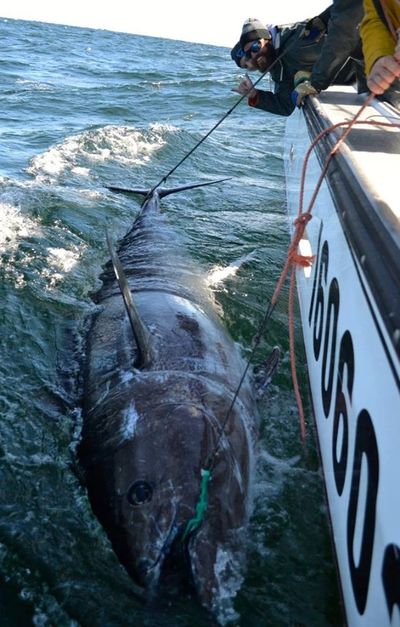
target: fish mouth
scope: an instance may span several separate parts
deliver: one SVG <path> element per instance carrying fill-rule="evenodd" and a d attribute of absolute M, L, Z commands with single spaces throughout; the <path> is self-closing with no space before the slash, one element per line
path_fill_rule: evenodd
<path fill-rule="evenodd" d="M 178 525 L 175 517 L 167 536 L 155 560 L 143 559 L 137 564 L 135 575 L 135 579 L 141 587 L 144 594 L 149 601 L 158 596 L 168 596 L 177 594 L 183 592 L 188 594 L 194 592 L 194 586 L 191 568 L 191 561 L 188 546 L 188 540 L 184 538 L 184 532 L 186 524 Z"/>
<path fill-rule="evenodd" d="M 175 521 L 171 527 L 162 547 L 155 560 L 144 559 L 137 564 L 135 580 L 140 579 L 142 587 L 141 599 L 147 603 L 158 603 L 162 599 L 172 602 L 182 594 L 186 597 L 197 598 L 201 605 L 213 614 L 221 618 L 221 624 L 226 624 L 225 618 L 235 615 L 233 600 L 243 581 L 240 565 L 234 554 L 215 543 L 210 543 L 207 533 L 195 533 L 185 537 L 186 524 L 177 525 Z"/>
<path fill-rule="evenodd" d="M 170 592 L 178 591 L 188 593 L 194 591 L 194 585 L 191 566 L 191 558 L 189 549 L 188 540 L 184 538 L 184 534 L 185 524 L 176 530 L 177 531 L 173 540 L 169 546 L 163 562 L 160 577 L 160 588 L 166 589 Z"/>

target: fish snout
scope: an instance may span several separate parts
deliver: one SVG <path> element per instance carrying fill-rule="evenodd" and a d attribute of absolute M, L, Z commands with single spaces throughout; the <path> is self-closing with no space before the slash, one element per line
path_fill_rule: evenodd
<path fill-rule="evenodd" d="M 153 565 L 153 563 L 148 559 L 142 558 L 138 563 L 137 568 L 138 576 L 142 579 L 146 580 L 147 577 L 149 572 Z"/>
<path fill-rule="evenodd" d="M 135 575 L 134 579 L 141 587 L 147 591 L 147 594 L 151 594 L 151 591 L 158 585 L 159 579 L 159 571 L 158 564 L 153 561 L 149 559 L 144 558 L 140 559 L 135 568 Z"/>

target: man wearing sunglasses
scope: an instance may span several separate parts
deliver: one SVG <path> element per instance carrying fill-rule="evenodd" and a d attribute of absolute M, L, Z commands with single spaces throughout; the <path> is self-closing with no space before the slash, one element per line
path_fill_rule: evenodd
<path fill-rule="evenodd" d="M 294 76 L 300 70 L 311 72 L 314 64 L 319 56 L 324 42 L 326 25 L 329 18 L 329 8 L 315 18 L 287 26 L 265 26 L 260 20 L 252 18 L 245 21 L 243 26 L 238 48 L 235 52 L 235 57 L 231 53 L 232 58 L 238 65 L 251 71 L 256 69 L 263 73 L 271 66 L 270 74 L 274 84 L 274 91 L 265 91 L 254 88 L 250 77 L 246 76 L 234 91 L 242 95 L 247 93 L 249 106 L 264 110 L 278 115 L 287 116 L 296 108 L 291 96 L 294 89 Z M 346 84 L 355 79 L 354 72 L 346 69 L 335 79 L 337 84 Z M 315 23 L 318 27 L 308 28 Z"/>
<path fill-rule="evenodd" d="M 241 68 L 251 70 L 249 71 L 257 70 L 257 65 L 251 60 L 251 56 L 245 53 L 242 48 L 240 42 L 236 42 L 238 43 L 232 48 L 231 53 L 231 57 L 234 62 Z"/>

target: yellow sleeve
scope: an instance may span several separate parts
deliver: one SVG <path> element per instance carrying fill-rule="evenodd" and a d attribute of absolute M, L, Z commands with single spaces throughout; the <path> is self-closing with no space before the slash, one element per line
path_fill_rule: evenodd
<path fill-rule="evenodd" d="M 360 33 L 362 41 L 363 52 L 366 68 L 366 74 L 369 75 L 373 65 L 380 57 L 394 54 L 395 44 L 391 35 L 377 13 L 374 5 L 373 0 L 364 0 L 364 17 L 360 26 Z"/>

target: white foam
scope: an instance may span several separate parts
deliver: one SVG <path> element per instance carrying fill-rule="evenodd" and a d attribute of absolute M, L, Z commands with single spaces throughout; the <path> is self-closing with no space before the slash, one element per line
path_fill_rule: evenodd
<path fill-rule="evenodd" d="M 46 266 L 42 268 L 40 273 L 42 278 L 46 280 L 47 284 L 47 289 L 53 289 L 59 286 L 60 282 L 64 280 L 66 275 L 73 271 L 75 267 L 77 267 L 81 254 L 81 249 L 75 245 L 72 249 L 56 248 L 49 247 L 47 250 L 48 254 Z"/>
<path fill-rule="evenodd" d="M 90 172 L 90 170 L 89 168 L 79 167 L 74 167 L 72 170 L 73 173 L 79 176 L 89 176 Z"/>
<path fill-rule="evenodd" d="M 51 91 L 55 88 L 52 85 L 45 83 L 33 80 L 23 79 L 19 78 L 16 80 L 16 84 L 22 86 L 23 90 L 30 91 Z"/>
<path fill-rule="evenodd" d="M 237 259 L 227 266 L 215 266 L 210 272 L 207 277 L 206 282 L 208 286 L 215 286 L 221 283 L 230 277 L 235 276 L 238 271 L 243 264 L 248 261 L 255 257 L 255 251 L 252 252 Z"/>
<path fill-rule="evenodd" d="M 151 155 L 165 144 L 164 135 L 176 129 L 166 125 L 152 124 L 147 131 L 142 131 L 126 126 L 118 126 L 110 125 L 96 129 L 92 129 L 76 135 L 66 137 L 62 143 L 52 146 L 44 153 L 33 158 L 27 171 L 41 182 L 55 179 L 65 172 L 69 171 L 77 176 L 86 177 L 90 176 L 92 164 L 112 160 L 128 166 L 136 165 L 149 161 Z"/>
<path fill-rule="evenodd" d="M 157 122 L 156 123 L 150 124 L 149 127 L 150 131 L 151 131 L 157 135 L 161 135 L 167 132 L 169 133 L 178 131 L 179 129 L 173 125 L 166 124 L 162 124 Z"/>
<path fill-rule="evenodd" d="M 239 616 L 233 606 L 233 600 L 243 583 L 244 579 L 241 573 L 239 560 L 235 558 L 232 552 L 228 551 L 222 546 L 218 546 L 215 564 L 214 565 L 214 572 L 218 587 L 219 594 L 213 604 L 213 609 L 217 617 L 218 623 L 223 626 L 234 621 L 238 620 Z"/>
<path fill-rule="evenodd" d="M 48 253 L 50 258 L 49 261 L 52 266 L 57 268 L 63 272 L 70 272 L 78 262 L 80 255 L 79 249 L 76 246 L 74 250 L 68 250 L 61 248 L 48 248 Z"/>
<path fill-rule="evenodd" d="M 31 237 L 40 233 L 40 228 L 34 221 L 21 212 L 19 208 L 6 203 L 0 203 L 0 251 L 8 250 L 16 247 L 19 239 L 30 236 Z"/>
<path fill-rule="evenodd" d="M 63 143 L 52 147 L 44 153 L 35 157 L 31 161 L 31 166 L 26 170 L 40 180 L 45 180 L 50 177 L 54 177 L 62 173 L 66 168 L 68 164 L 73 164 L 74 155 L 79 154 L 80 148 L 80 136 L 76 135 L 65 139 Z"/>

